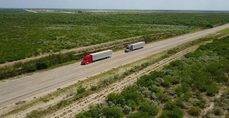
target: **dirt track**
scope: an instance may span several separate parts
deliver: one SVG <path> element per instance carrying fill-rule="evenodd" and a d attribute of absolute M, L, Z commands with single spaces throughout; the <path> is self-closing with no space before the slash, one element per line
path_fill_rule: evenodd
<path fill-rule="evenodd" d="M 134 62 L 138 60 L 159 52 L 170 49 L 182 44 L 186 43 L 217 32 L 225 28 L 229 28 L 229 24 L 221 26 L 218 27 L 184 35 L 177 37 L 164 40 L 149 44 L 143 49 L 133 52 L 125 54 L 121 51 L 115 53 L 111 59 L 106 60 L 98 62 L 85 66 L 81 66 L 80 63 L 76 63 L 56 68 L 51 70 L 38 72 L 15 79 L 9 80 L 3 81 L 5 82 L 0 82 L 0 111 L 4 109 L 4 107 L 13 103 L 44 94 L 46 94 L 59 88 L 65 87 L 70 85 L 78 81 L 86 79 L 99 73 L 107 71 L 113 68 L 119 67 L 119 66 Z"/>

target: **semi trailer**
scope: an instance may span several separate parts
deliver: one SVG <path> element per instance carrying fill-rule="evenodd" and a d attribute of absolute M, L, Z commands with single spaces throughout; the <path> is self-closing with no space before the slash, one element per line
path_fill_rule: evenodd
<path fill-rule="evenodd" d="M 98 53 L 86 54 L 83 58 L 83 59 L 81 63 L 82 65 L 86 65 L 94 62 L 97 61 L 109 58 L 113 57 L 112 56 L 113 51 L 111 50 L 104 50 L 106 51 L 96 52 Z"/>
<path fill-rule="evenodd" d="M 142 42 L 134 43 L 135 44 L 130 44 L 126 47 L 125 52 L 129 52 L 143 48 L 144 48 L 145 44 L 145 43 L 143 40 Z"/>

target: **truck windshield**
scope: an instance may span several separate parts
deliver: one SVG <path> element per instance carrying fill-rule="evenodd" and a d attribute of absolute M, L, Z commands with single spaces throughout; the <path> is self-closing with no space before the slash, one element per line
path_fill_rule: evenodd
<path fill-rule="evenodd" d="M 127 49 L 131 49 L 131 46 L 129 45 L 128 44 Z"/>

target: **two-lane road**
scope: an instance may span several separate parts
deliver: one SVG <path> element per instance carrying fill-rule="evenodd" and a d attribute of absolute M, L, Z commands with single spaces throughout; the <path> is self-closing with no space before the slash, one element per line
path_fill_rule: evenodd
<path fill-rule="evenodd" d="M 23 76 L 16 79 L 6 80 L 0 83 L 0 109 L 5 106 L 25 99 L 33 97 L 37 95 L 45 94 L 55 90 L 59 88 L 65 87 L 75 83 L 80 80 L 83 80 L 95 75 L 126 64 L 131 63 L 144 58 L 153 54 L 167 50 L 183 44 L 206 36 L 210 34 L 213 34 L 225 28 L 229 28 L 229 24 L 224 25 L 210 29 L 205 30 L 176 37 L 156 42 L 149 44 L 147 44 L 145 48 L 134 52 L 127 53 L 123 53 L 123 51 L 115 52 L 112 58 L 91 64 L 89 65 L 81 66 L 79 62 L 49 70 L 45 71 L 36 72 L 30 75 Z"/>

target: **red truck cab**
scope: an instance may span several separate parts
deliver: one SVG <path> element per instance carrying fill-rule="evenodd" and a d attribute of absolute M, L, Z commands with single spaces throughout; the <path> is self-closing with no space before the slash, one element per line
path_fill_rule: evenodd
<path fill-rule="evenodd" d="M 92 55 L 88 54 L 84 56 L 82 62 L 81 63 L 82 65 L 86 65 L 94 62 L 93 61 L 92 57 L 93 59 Z"/>
<path fill-rule="evenodd" d="M 94 53 L 88 54 L 85 55 L 82 60 L 81 65 L 86 65 L 94 62 L 97 61 L 109 58 L 112 56 L 113 51 L 111 50 L 107 50 L 103 51 Z"/>

